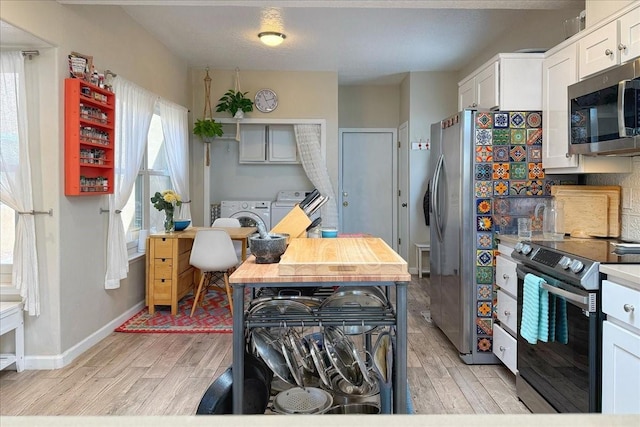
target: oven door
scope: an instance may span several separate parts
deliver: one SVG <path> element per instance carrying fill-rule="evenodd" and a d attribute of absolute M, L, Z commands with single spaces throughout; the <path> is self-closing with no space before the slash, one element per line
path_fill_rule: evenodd
<path fill-rule="evenodd" d="M 543 288 L 549 291 L 549 302 L 550 321 L 549 342 L 538 341 L 532 345 L 520 335 L 521 318 L 518 319 L 517 366 L 519 376 L 557 412 L 566 413 L 600 412 L 601 402 L 600 356 L 602 315 L 596 308 L 600 306 L 597 292 L 584 290 L 559 281 L 534 269 L 519 264 L 517 268 L 518 282 L 518 313 L 522 313 L 522 307 L 524 276 L 528 273 L 535 274 L 546 282 Z"/>

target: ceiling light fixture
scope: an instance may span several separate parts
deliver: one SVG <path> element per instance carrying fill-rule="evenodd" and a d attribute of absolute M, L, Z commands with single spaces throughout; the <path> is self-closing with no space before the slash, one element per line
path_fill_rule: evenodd
<path fill-rule="evenodd" d="M 279 45 L 283 42 L 286 37 L 286 35 L 282 33 L 276 32 L 268 31 L 266 32 L 262 32 L 258 34 L 258 36 L 262 42 L 268 46 L 274 47 Z"/>

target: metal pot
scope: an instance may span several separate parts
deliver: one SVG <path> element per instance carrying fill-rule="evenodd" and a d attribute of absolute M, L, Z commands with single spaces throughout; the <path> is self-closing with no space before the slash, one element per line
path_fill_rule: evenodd
<path fill-rule="evenodd" d="M 326 411 L 325 414 L 380 414 L 380 407 L 377 405 L 369 403 L 349 403 L 351 404 L 341 405 L 335 406 Z"/>
<path fill-rule="evenodd" d="M 331 408 L 333 401 L 332 396 L 327 392 L 319 388 L 309 387 L 302 388 L 296 387 L 277 394 L 273 401 L 273 408 L 275 412 L 282 414 L 320 414 L 325 413 L 327 409 Z"/>
<path fill-rule="evenodd" d="M 327 390 L 332 394 L 334 403 L 340 405 L 345 405 L 357 403 L 366 403 L 379 404 L 379 385 L 377 381 L 368 382 L 364 382 L 362 386 L 356 387 L 343 379 L 338 372 L 332 370 L 330 377 L 331 387 Z M 369 373 L 370 377 L 373 379 L 375 374 Z"/>

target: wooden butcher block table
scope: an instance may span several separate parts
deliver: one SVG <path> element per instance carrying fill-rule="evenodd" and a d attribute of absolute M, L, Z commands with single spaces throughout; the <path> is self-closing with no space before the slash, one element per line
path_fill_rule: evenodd
<path fill-rule="evenodd" d="M 233 414 L 241 414 L 244 383 L 244 362 L 245 340 L 245 288 L 283 287 L 281 285 L 295 283 L 297 287 L 321 287 L 333 283 L 337 286 L 380 286 L 395 287 L 395 316 L 396 338 L 393 386 L 394 395 L 393 409 L 394 413 L 407 413 L 407 286 L 411 279 L 406 262 L 381 239 L 366 237 L 367 238 L 292 239 L 280 262 L 272 264 L 256 264 L 254 256 L 250 256 L 229 278 L 233 291 L 234 308 L 233 317 Z"/>

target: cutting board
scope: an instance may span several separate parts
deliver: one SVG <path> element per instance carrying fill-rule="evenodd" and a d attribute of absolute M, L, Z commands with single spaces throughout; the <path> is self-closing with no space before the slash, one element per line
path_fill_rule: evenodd
<path fill-rule="evenodd" d="M 309 276 L 354 275 L 362 274 L 367 275 L 407 274 L 407 262 L 394 251 L 381 238 L 319 238 L 317 239 L 292 239 L 286 251 L 279 262 L 279 275 L 284 276 L 298 275 Z"/>
<path fill-rule="evenodd" d="M 561 195 L 578 195 L 583 196 L 589 194 L 603 194 L 608 196 L 608 233 L 607 237 L 619 237 L 621 233 L 621 186 L 593 186 L 571 185 L 559 185 L 550 187 L 552 196 Z"/>
<path fill-rule="evenodd" d="M 607 237 L 609 233 L 608 214 L 608 196 L 604 194 L 586 194 L 584 195 L 556 195 L 556 200 L 563 202 L 564 222 L 564 233 L 569 234 L 573 237 Z"/>

